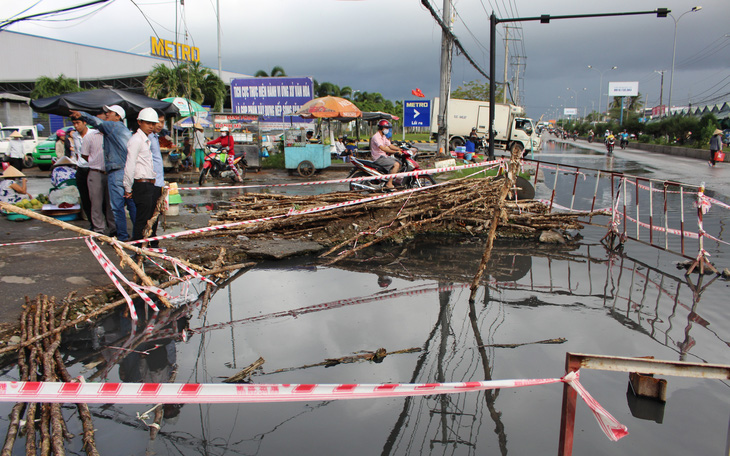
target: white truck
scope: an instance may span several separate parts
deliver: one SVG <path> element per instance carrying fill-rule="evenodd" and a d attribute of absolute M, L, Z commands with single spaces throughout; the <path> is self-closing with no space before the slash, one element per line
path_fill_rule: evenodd
<path fill-rule="evenodd" d="M 516 147 L 521 151 L 536 152 L 540 145 L 540 138 L 535 129 L 533 120 L 525 117 L 523 108 L 515 105 L 498 103 L 495 107 L 495 119 L 494 123 L 495 137 L 495 150 L 503 150 L 510 151 Z M 457 146 L 464 146 L 472 128 L 476 128 L 477 134 L 489 138 L 489 102 L 457 99 L 450 99 L 448 109 L 448 128 L 450 149 L 454 151 Z M 434 139 L 438 133 L 439 97 L 433 99 L 432 108 L 431 132 Z"/>
<path fill-rule="evenodd" d="M 33 125 L 27 126 L 4 126 L 0 128 L 0 159 L 3 161 L 7 161 L 7 155 L 9 147 L 10 135 L 17 130 L 23 136 L 24 158 L 24 167 L 33 167 L 33 153 L 36 147 L 39 143 L 39 139 L 37 127 Z"/>

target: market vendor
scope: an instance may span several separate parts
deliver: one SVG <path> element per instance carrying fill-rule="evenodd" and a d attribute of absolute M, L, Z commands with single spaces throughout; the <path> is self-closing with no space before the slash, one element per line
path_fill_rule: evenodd
<path fill-rule="evenodd" d="M 22 135 L 16 130 L 9 136 L 8 153 L 9 159 L 9 163 L 18 170 L 23 170 L 24 148 L 24 144 Z"/>
<path fill-rule="evenodd" d="M 13 166 L 8 166 L 0 177 L 0 201 L 12 204 L 20 201 L 23 199 L 32 199 L 32 197 L 27 190 L 27 181 L 23 173 Z M 12 178 L 22 178 L 19 182 Z"/>
<path fill-rule="evenodd" d="M 53 187 L 49 192 L 49 199 L 52 204 L 59 206 L 63 203 L 74 205 L 79 203 L 80 196 L 76 182 L 76 164 L 71 158 L 64 156 L 59 159 L 53 164 L 51 174 L 51 183 Z"/>

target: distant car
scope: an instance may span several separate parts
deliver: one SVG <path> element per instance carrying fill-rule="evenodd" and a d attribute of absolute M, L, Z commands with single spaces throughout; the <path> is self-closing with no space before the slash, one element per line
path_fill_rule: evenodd
<path fill-rule="evenodd" d="M 33 163 L 38 166 L 40 170 L 46 171 L 50 169 L 56 156 L 55 145 L 58 136 L 55 133 L 39 144 L 38 144 L 32 154 L 33 156 Z"/>

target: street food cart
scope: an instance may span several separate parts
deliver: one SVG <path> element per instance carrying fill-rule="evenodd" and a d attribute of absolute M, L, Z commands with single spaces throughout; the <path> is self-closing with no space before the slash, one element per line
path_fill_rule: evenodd
<path fill-rule="evenodd" d="M 329 129 L 330 134 L 328 140 L 322 140 L 323 144 L 311 143 L 305 138 L 305 129 L 289 130 L 285 131 L 284 139 L 285 143 L 285 166 L 289 171 L 296 170 L 301 176 L 308 177 L 314 174 L 317 169 L 323 169 L 331 166 L 331 155 L 335 150 L 334 146 L 335 142 L 331 127 Z M 311 100 L 303 105 L 294 115 L 307 119 L 320 119 L 346 121 L 351 121 L 361 116 L 361 111 L 349 100 L 337 97 L 328 96 Z"/>
<path fill-rule="evenodd" d="M 302 129 L 285 131 L 285 168 L 291 171 L 296 170 L 302 177 L 308 177 L 314 174 L 317 169 L 323 169 L 331 166 L 331 152 L 334 145 L 326 144 L 309 143 L 305 135 L 306 130 Z"/>

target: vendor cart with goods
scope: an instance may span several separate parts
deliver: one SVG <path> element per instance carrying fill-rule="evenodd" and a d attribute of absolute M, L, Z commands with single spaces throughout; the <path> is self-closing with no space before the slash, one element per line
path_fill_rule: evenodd
<path fill-rule="evenodd" d="M 316 142 L 307 138 L 305 129 L 287 130 L 284 136 L 285 168 L 292 172 L 296 170 L 301 176 L 306 177 L 312 176 L 316 171 L 331 166 L 331 155 L 336 152 L 334 137 L 331 128 L 328 127 L 329 137 Z M 307 119 L 325 119 L 328 123 L 332 120 L 344 121 L 348 122 L 361 117 L 362 113 L 352 102 L 343 98 L 328 96 L 311 100 L 303 105 L 294 115 Z"/>

